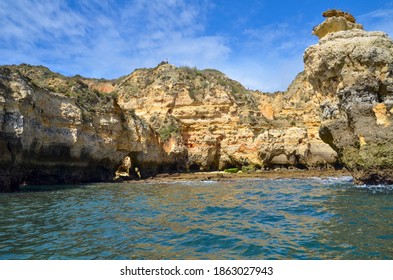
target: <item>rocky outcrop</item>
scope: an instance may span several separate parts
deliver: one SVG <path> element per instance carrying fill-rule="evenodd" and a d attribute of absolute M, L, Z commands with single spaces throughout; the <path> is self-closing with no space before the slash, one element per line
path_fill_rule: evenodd
<path fill-rule="evenodd" d="M 215 69 L 200 70 L 161 63 L 153 69 L 139 69 L 127 76 L 114 80 L 87 79 L 80 76 L 67 77 L 51 72 L 47 68 L 25 65 L 0 67 L 0 191 L 13 191 L 21 184 L 44 184 L 73 183 L 144 177 L 163 172 L 179 171 L 220 170 L 234 166 L 248 171 L 257 168 L 293 167 L 310 169 L 335 167 L 342 164 L 351 171 L 357 183 L 393 183 L 393 41 L 383 32 L 365 32 L 350 14 L 335 10 L 324 13 L 326 21 L 314 29 L 314 34 L 320 38 L 319 42 L 306 50 L 304 57 L 305 71 L 299 74 L 286 91 L 270 94 L 248 90 Z"/>
<path fill-rule="evenodd" d="M 294 80 L 285 93 L 272 95 L 270 94 L 264 95 L 264 98 L 260 98 L 260 106 L 262 113 L 269 106 L 272 110 L 272 117 L 269 121 L 270 128 L 267 133 L 260 135 L 264 140 L 261 144 L 260 155 L 266 165 L 275 166 L 284 165 L 302 167 L 310 169 L 332 167 L 338 167 L 336 154 L 329 145 L 323 142 L 319 136 L 320 118 L 321 110 L 319 104 L 319 100 L 314 94 L 313 89 L 304 72 L 301 72 Z"/>
<path fill-rule="evenodd" d="M 321 110 L 321 124 L 320 135 L 323 140 L 336 150 L 342 163 L 350 169 L 357 183 L 393 183 L 393 131 L 392 127 L 393 117 L 393 41 L 383 32 L 368 32 L 358 29 L 330 33 L 321 39 L 319 43 L 307 49 L 304 56 L 306 74 L 316 96 L 320 100 Z"/>
<path fill-rule="evenodd" d="M 177 68 L 172 65 L 164 63 L 153 69 L 139 69 L 118 84 L 118 98 L 120 107 L 129 110 L 134 110 L 136 115 L 148 123 L 160 135 L 166 151 L 175 155 L 187 155 L 187 170 L 220 170 L 231 167 L 249 166 L 270 168 L 277 166 L 290 166 L 308 168 L 319 168 L 334 165 L 336 158 L 335 152 L 318 137 L 319 119 L 319 107 L 315 105 L 310 86 L 304 88 L 305 75 L 301 73 L 286 93 L 266 94 L 247 90 L 241 85 L 215 70 L 199 70 L 186 67 Z"/>
<path fill-rule="evenodd" d="M 138 69 L 130 75 L 111 81 L 84 78 L 80 76 L 65 77 L 46 68 L 26 65 L 0 67 L 0 150 L 3 155 L 0 159 L 0 184 L 2 190 L 12 190 L 22 183 L 32 184 L 71 183 L 97 181 L 109 181 L 113 179 L 146 177 L 160 172 L 221 170 L 232 167 L 255 169 L 280 167 L 315 168 L 333 167 L 337 163 L 336 152 L 321 140 L 318 134 L 320 107 L 305 73 L 300 73 L 285 93 L 266 94 L 246 89 L 217 70 L 199 70 L 187 67 L 178 68 L 167 63 L 162 63 L 151 69 Z"/>
<path fill-rule="evenodd" d="M 356 23 L 355 18 L 351 14 L 338 10 L 329 10 L 325 12 L 324 11 L 323 16 L 327 18 L 324 22 L 317 26 L 313 30 L 313 34 L 319 37 L 320 39 L 330 33 L 355 29 L 363 29 L 363 25 Z"/>
<path fill-rule="evenodd" d="M 220 170 L 231 167 L 270 168 L 278 166 L 309 168 L 321 168 L 335 165 L 336 153 L 319 138 L 317 131 L 319 126 L 319 107 L 304 73 L 300 74 L 285 93 L 267 94 L 247 90 L 241 85 L 215 70 L 199 70 L 187 67 L 178 68 L 164 62 L 155 68 L 137 70 L 129 76 L 110 81 L 84 78 L 80 76 L 64 77 L 45 68 L 26 65 L 0 67 L 0 82 L 0 186 L 3 191 L 14 190 L 22 183 L 31 184 L 72 183 L 98 181 L 110 181 L 114 179 L 146 177 L 161 172 L 181 171 Z"/>
<path fill-rule="evenodd" d="M 134 164 L 140 167 L 147 174 L 174 163 L 171 158 L 163 157 L 164 151 L 155 132 L 139 119 L 134 113 L 121 109 L 113 96 L 90 90 L 86 84 L 79 79 L 72 79 L 63 77 L 44 68 L 24 66 L 20 67 L 0 67 L 0 190 L 9 191 L 15 189 L 22 183 L 33 184 L 72 183 L 99 181 L 109 181 L 113 179 L 115 169 L 126 156 L 130 156 Z"/>
<path fill-rule="evenodd" d="M 326 18 L 337 17 L 342 17 L 349 22 L 354 23 L 356 23 L 356 18 L 355 20 L 354 16 L 347 12 L 345 12 L 341 10 L 334 9 L 330 9 L 322 13 L 322 16 Z"/>

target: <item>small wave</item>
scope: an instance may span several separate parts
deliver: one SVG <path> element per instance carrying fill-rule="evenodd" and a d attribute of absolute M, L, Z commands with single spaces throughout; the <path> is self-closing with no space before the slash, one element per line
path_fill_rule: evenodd
<path fill-rule="evenodd" d="M 148 182 L 144 182 L 144 184 L 149 185 L 160 185 L 158 184 L 167 185 L 193 185 L 210 184 L 214 184 L 219 183 L 219 181 L 211 180 L 176 180 L 178 179 L 170 181 L 171 180 L 165 181 L 160 181 L 158 182 L 154 181 Z"/>
<path fill-rule="evenodd" d="M 361 190 L 369 191 L 374 194 L 381 193 L 393 193 L 393 185 L 386 185 L 382 184 L 374 185 L 369 185 L 363 184 L 365 185 L 354 185 L 353 188 Z"/>
<path fill-rule="evenodd" d="M 207 184 L 211 184 L 214 183 L 212 184 L 218 183 L 218 181 L 210 180 L 203 180 L 199 182 Z"/>
<path fill-rule="evenodd" d="M 345 183 L 353 183 L 353 177 L 351 176 L 341 176 L 339 177 L 322 177 L 324 178 L 318 177 L 311 177 L 310 179 L 320 182 L 324 184 L 328 184 Z"/>

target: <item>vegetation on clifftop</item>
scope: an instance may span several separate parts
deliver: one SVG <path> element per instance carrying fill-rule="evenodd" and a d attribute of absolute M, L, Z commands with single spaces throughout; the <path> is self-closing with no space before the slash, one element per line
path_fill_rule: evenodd
<path fill-rule="evenodd" d="M 113 102 L 117 95 L 114 91 L 106 92 L 99 90 L 100 86 L 107 84 L 111 86 L 118 81 L 113 80 L 97 79 L 91 79 L 76 75 L 72 77 L 67 77 L 55 72 L 54 72 L 43 66 L 34 66 L 26 64 L 19 65 L 5 66 L 5 67 L 18 72 L 24 77 L 28 79 L 35 86 L 49 91 L 69 97 L 75 100 L 75 104 L 83 110 L 84 121 L 91 121 L 92 115 L 93 113 L 102 112 L 106 112 L 112 108 Z"/>

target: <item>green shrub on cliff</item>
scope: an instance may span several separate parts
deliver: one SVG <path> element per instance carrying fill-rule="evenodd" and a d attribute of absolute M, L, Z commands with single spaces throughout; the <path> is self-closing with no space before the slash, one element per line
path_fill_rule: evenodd
<path fill-rule="evenodd" d="M 179 131 L 179 128 L 176 126 L 172 125 L 168 125 L 159 129 L 158 132 L 160 136 L 160 137 L 164 142 L 168 140 L 174 132 L 176 135 Z"/>
<path fill-rule="evenodd" d="M 161 125 L 158 126 L 157 132 L 159 133 L 160 137 L 164 142 L 167 141 L 170 137 L 180 133 L 180 125 L 176 119 L 177 118 L 175 118 L 171 116 L 167 116 L 161 124 Z"/>

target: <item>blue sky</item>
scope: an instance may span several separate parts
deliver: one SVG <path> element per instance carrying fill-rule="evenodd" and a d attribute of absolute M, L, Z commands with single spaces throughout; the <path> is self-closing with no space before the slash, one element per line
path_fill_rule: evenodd
<path fill-rule="evenodd" d="M 305 0 L 301 1 L 235 0 L 82 0 L 62 1 L 58 0 L 0 0 L 0 65 L 27 63 L 35 65 L 44 65 L 55 71 L 65 75 L 79 74 L 87 77 L 106 78 L 115 78 L 131 73 L 135 68 L 154 67 L 161 61 L 166 60 L 177 66 L 194 66 L 200 69 L 213 68 L 220 70 L 231 78 L 239 81 L 248 88 L 266 91 L 285 90 L 296 75 L 303 70 L 303 53 L 308 46 L 317 43 L 317 37 L 311 35 L 312 28 L 323 21 L 322 12 L 331 8 L 335 8 L 350 12 L 355 16 L 358 22 L 363 24 L 366 30 L 381 30 L 393 37 L 393 1 L 361 1 Z"/>

